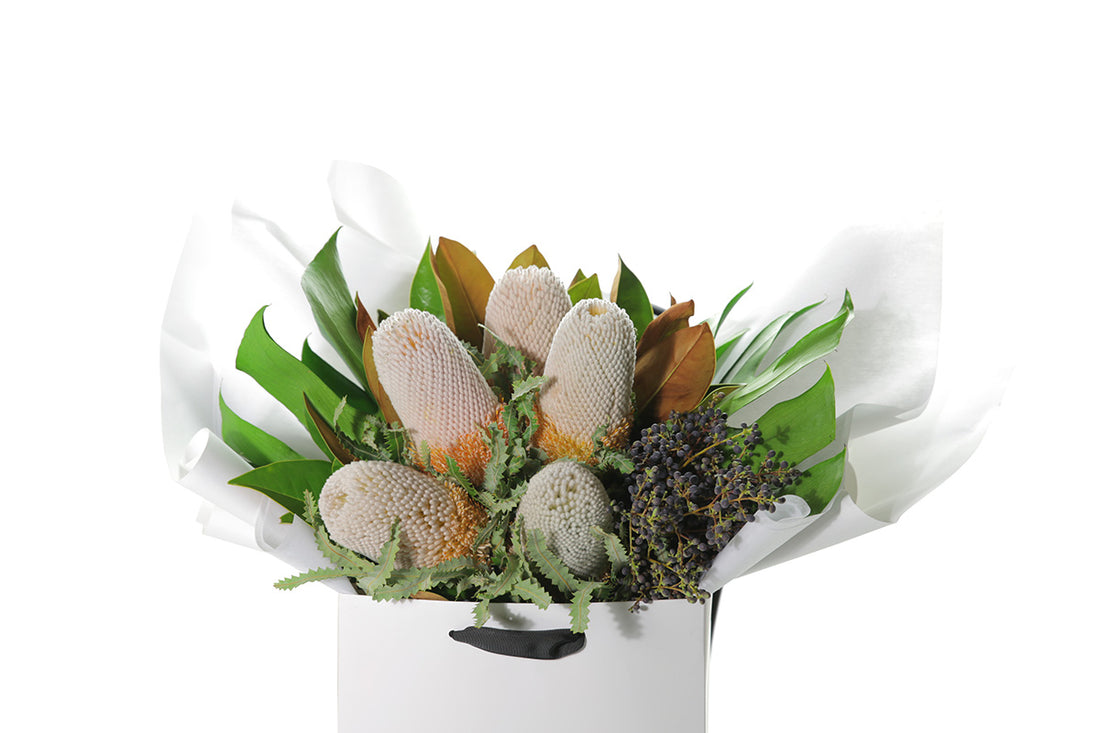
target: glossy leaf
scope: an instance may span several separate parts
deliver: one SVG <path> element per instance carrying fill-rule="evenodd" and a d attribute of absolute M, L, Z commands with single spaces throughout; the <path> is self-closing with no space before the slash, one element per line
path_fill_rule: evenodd
<path fill-rule="evenodd" d="M 751 283 L 735 295 L 727 304 L 720 315 L 716 320 L 713 326 L 713 331 L 716 335 L 720 333 L 720 330 L 726 319 L 734 307 L 753 285 Z"/>
<path fill-rule="evenodd" d="M 263 321 L 266 306 L 258 311 L 246 329 L 237 353 L 236 367 L 253 378 L 263 388 L 290 411 L 309 432 L 318 446 L 331 458 L 327 445 L 317 430 L 304 405 L 301 395 L 306 394 L 323 414 L 334 414 L 343 397 L 332 391 L 325 382 L 300 361 L 280 347 L 268 334 Z M 341 429 L 350 434 L 355 434 L 364 417 L 356 408 L 349 407 L 344 409 L 340 419 Z"/>
<path fill-rule="evenodd" d="M 546 260 L 535 245 L 531 245 L 517 256 L 510 265 L 508 269 L 513 269 L 526 267 L 534 265 L 535 266 L 550 269 Z"/>
<path fill-rule="evenodd" d="M 366 384 L 360 358 L 362 347 L 356 325 L 357 311 L 342 270 L 337 247 L 337 230 L 306 268 L 301 279 L 301 284 L 315 320 L 323 336 L 333 347 L 361 384 Z"/>
<path fill-rule="evenodd" d="M 740 357 L 741 351 L 737 348 L 739 343 L 748 331 L 748 329 L 742 329 L 716 348 L 716 354 L 717 364 L 715 374 L 716 381 L 721 382 L 725 381 L 720 378 L 731 370 Z"/>
<path fill-rule="evenodd" d="M 368 331 L 372 332 L 376 330 L 376 326 L 368 311 L 362 302 L 358 294 L 355 295 L 355 303 L 357 311 L 356 318 L 356 326 L 360 339 L 364 338 Z"/>
<path fill-rule="evenodd" d="M 329 461 L 300 459 L 275 462 L 255 469 L 230 480 L 229 484 L 251 488 L 261 492 L 300 517 L 305 518 L 305 492 L 310 492 L 315 496 L 319 495 L 322 487 L 332 472 L 332 467 Z"/>
<path fill-rule="evenodd" d="M 733 382 L 746 382 L 757 373 L 760 365 L 777 338 L 800 317 L 821 304 L 821 300 L 796 311 L 789 312 L 775 319 L 755 336 L 730 369 L 718 376 L 722 381 Z"/>
<path fill-rule="evenodd" d="M 720 408 L 731 415 L 768 391 L 799 370 L 836 349 L 845 327 L 853 316 L 853 305 L 849 293 L 846 292 L 843 305 L 837 315 L 829 321 L 816 328 L 801 339 L 771 364 L 720 403 Z"/>
<path fill-rule="evenodd" d="M 712 381 L 715 367 L 715 347 L 709 326 L 705 323 L 675 331 L 639 357 L 636 364 L 635 377 L 636 410 L 642 425 L 666 419 L 672 410 L 686 411 L 694 408 L 705 395 Z"/>
<path fill-rule="evenodd" d="M 587 278 L 584 274 L 582 269 L 578 269 L 568 287 L 571 288 Z"/>
<path fill-rule="evenodd" d="M 377 404 L 369 392 L 353 382 L 346 377 L 312 350 L 306 340 L 302 348 L 301 362 L 321 379 L 335 394 L 347 399 L 348 404 L 360 412 L 366 414 L 374 414 L 378 412 Z"/>
<path fill-rule="evenodd" d="M 646 328 L 637 344 L 637 353 L 639 357 L 656 346 L 663 340 L 670 335 L 689 326 L 689 320 L 694 314 L 694 301 L 691 300 L 675 304 L 655 317 Z"/>
<path fill-rule="evenodd" d="M 482 341 L 482 331 L 479 325 L 484 323 L 486 304 L 494 283 L 493 277 L 472 251 L 455 241 L 440 237 L 434 262 L 437 273 L 450 304 L 455 333 L 461 339 L 479 347 Z"/>
<path fill-rule="evenodd" d="M 846 448 L 834 456 L 824 460 L 805 470 L 799 480 L 789 493 L 797 495 L 804 499 L 809 506 L 812 514 L 820 514 L 832 500 L 842 484 L 846 465 Z"/>
<path fill-rule="evenodd" d="M 447 322 L 447 316 L 444 302 L 445 297 L 440 288 L 432 262 L 433 256 L 430 243 L 426 248 L 414 275 L 411 287 L 409 302 L 411 308 L 426 311 L 436 316 L 442 321 Z"/>
<path fill-rule="evenodd" d="M 635 326 L 636 338 L 639 338 L 654 317 L 651 301 L 640 281 L 627 267 L 620 256 L 617 271 L 612 285 L 610 299 L 626 311 Z"/>
<path fill-rule="evenodd" d="M 381 384 L 373 356 L 373 330 L 368 330 L 363 341 L 363 353 L 362 358 L 367 381 L 370 391 L 385 421 L 390 424 L 401 422 L 391 402 Z"/>
<path fill-rule="evenodd" d="M 221 437 L 229 447 L 255 467 L 282 461 L 299 459 L 303 457 L 277 438 L 241 418 L 228 407 L 221 394 L 219 394 L 219 406 L 221 417 Z"/>
<path fill-rule="evenodd" d="M 317 409 L 308 398 L 303 395 L 307 411 L 319 433 L 326 444 L 330 452 L 340 464 L 346 465 L 356 460 L 355 456 L 350 453 L 340 440 L 339 436 L 325 418 L 321 416 Z"/>
<path fill-rule="evenodd" d="M 820 379 L 810 388 L 798 396 L 775 405 L 757 420 L 765 446 L 777 451 L 779 460 L 786 460 L 793 466 L 810 457 L 830 444 L 835 438 L 836 423 L 834 382 L 830 371 L 827 367 Z"/>
<path fill-rule="evenodd" d="M 592 276 L 585 278 L 574 284 L 567 290 L 572 304 L 575 304 L 581 300 L 591 298 L 603 298 L 602 292 L 597 275 L 593 274 Z"/>

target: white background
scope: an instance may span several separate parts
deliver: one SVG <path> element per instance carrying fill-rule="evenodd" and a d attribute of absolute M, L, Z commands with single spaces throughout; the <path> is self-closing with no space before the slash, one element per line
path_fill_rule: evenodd
<path fill-rule="evenodd" d="M 610 278 L 616 252 L 630 258 L 642 279 L 711 306 L 753 278 L 753 262 L 779 257 L 798 273 L 801 255 L 846 225 L 945 216 L 945 312 L 996 361 L 1016 361 L 1014 380 L 984 444 L 964 468 L 889 528 L 736 582 L 724 594 L 712 663 L 712 731 L 1096 730 L 1097 622 L 1096 366 L 1086 348 L 1094 333 L 1098 182 L 1095 23 L 1072 6 L 884 4 L 551 4 L 540 10 L 480 3 L 423 4 L 393 12 L 373 3 L 41 3 L 0 10 L 0 218 L 5 389 L 3 533 L 5 633 L 0 662 L 5 730 L 335 731 L 335 598 L 321 586 L 285 593 L 270 588 L 285 569 L 264 555 L 203 537 L 193 520 L 199 500 L 168 480 L 160 448 L 157 338 L 171 277 L 193 215 L 226 212 L 234 195 L 250 193 L 297 238 L 320 245 L 334 228 L 324 176 L 332 158 L 372 163 L 404 182 L 431 232 L 462 240 L 498 264 L 533 242 L 565 271 L 587 262 Z M 449 716 L 428 703 L 412 713 L 409 730 L 446 729 Z M 476 704 L 492 704 L 492 689 L 456 675 Z"/>

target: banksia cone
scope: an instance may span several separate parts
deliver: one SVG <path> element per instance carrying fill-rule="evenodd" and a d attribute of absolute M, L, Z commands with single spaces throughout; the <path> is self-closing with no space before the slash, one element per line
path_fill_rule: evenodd
<path fill-rule="evenodd" d="M 539 402 L 540 426 L 534 441 L 553 459 L 569 457 L 582 461 L 592 461 L 594 449 L 593 436 L 602 427 L 608 429 L 603 442 L 610 447 L 624 448 L 629 440 L 635 360 L 635 329 L 627 313 L 617 305 L 603 299 L 586 299 L 578 302 L 563 319 L 554 337 L 544 371 L 547 382 L 542 388 Z"/>
<path fill-rule="evenodd" d="M 464 490 L 456 486 L 445 484 L 410 467 L 386 461 L 356 461 L 341 468 L 331 475 L 324 485 L 317 505 L 325 525 L 334 541 L 371 559 L 377 559 L 395 521 L 399 521 L 400 537 L 396 568 L 429 567 L 469 552 L 486 518 L 484 511 L 472 501 Z"/>
<path fill-rule="evenodd" d="M 509 269 L 493 287 L 486 306 L 485 327 L 490 332 L 485 335 L 483 351 L 487 357 L 496 347 L 494 335 L 505 343 L 520 350 L 524 355 L 535 361 L 537 365 L 534 373 L 541 374 L 556 330 L 561 320 L 570 309 L 571 302 L 566 288 L 550 269 L 534 266 Z"/>
<path fill-rule="evenodd" d="M 479 484 L 484 478 L 484 468 L 490 457 L 490 451 L 483 439 L 484 428 L 495 420 L 499 407 L 498 400 L 463 345 L 444 323 L 430 313 L 407 308 L 386 318 L 373 335 L 373 352 L 379 380 L 409 436 L 416 454 L 425 441 L 430 449 L 432 466 L 438 471 L 447 471 L 446 456 L 452 457 L 470 480 Z"/>
<path fill-rule="evenodd" d="M 612 526 L 612 517 L 609 497 L 603 485 L 588 468 L 572 460 L 559 460 L 544 467 L 532 478 L 518 508 L 517 514 L 523 517 L 526 530 L 540 529 L 546 537 L 549 548 L 574 572 L 591 580 L 602 574 L 609 564 L 603 540 L 592 534 L 591 527 L 596 526 L 609 532 Z"/>

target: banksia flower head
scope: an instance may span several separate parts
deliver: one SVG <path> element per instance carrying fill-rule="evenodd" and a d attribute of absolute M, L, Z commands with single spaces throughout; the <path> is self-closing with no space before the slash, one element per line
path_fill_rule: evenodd
<path fill-rule="evenodd" d="M 556 332 L 543 372 L 547 380 L 539 395 L 540 426 L 534 442 L 552 459 L 568 457 L 587 462 L 592 460 L 594 449 L 593 436 L 601 428 L 607 429 L 603 442 L 609 447 L 624 448 L 628 442 L 631 419 L 635 358 L 635 329 L 627 313 L 617 305 L 603 299 L 586 299 L 578 302 L 563 319 Z"/>
<path fill-rule="evenodd" d="M 496 347 L 494 335 L 505 343 L 520 350 L 524 355 L 536 362 L 535 374 L 541 374 L 557 327 L 572 305 L 564 285 L 550 269 L 530 265 L 529 267 L 509 269 L 493 287 L 486 306 L 485 327 L 488 332 L 485 336 L 483 351 L 487 357 Z"/>
<path fill-rule="evenodd" d="M 458 556 L 468 554 L 486 517 L 484 511 L 472 501 L 462 488 L 445 484 L 410 467 L 386 461 L 356 461 L 341 468 L 331 475 L 323 486 L 317 506 L 333 541 L 376 561 L 395 521 L 399 521 L 400 537 L 396 568 L 429 567 Z"/>
<path fill-rule="evenodd" d="M 484 468 L 490 457 L 490 451 L 482 438 L 485 427 L 494 421 L 499 408 L 498 400 L 463 345 L 442 321 L 427 312 L 407 308 L 386 318 L 373 335 L 373 352 L 379 380 L 409 436 L 415 453 L 425 441 L 430 449 L 432 466 L 441 472 L 447 469 L 446 456 L 452 457 L 470 480 L 479 484 L 484 478 Z"/>
<path fill-rule="evenodd" d="M 613 521 L 608 494 L 602 484 L 588 468 L 572 460 L 560 460 L 544 466 L 531 480 L 518 508 L 518 515 L 524 517 L 524 525 L 527 530 L 538 529 L 546 536 L 549 547 L 574 573 L 593 580 L 607 570 L 608 560 L 602 539 L 592 534 L 591 527 L 596 526 L 609 532 Z"/>

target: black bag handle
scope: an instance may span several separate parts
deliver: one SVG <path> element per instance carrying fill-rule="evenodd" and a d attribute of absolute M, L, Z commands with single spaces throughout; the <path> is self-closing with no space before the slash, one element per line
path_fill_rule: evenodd
<path fill-rule="evenodd" d="M 568 629 L 534 630 L 511 630 L 495 628 L 470 626 L 464 629 L 450 631 L 449 636 L 456 641 L 467 644 L 490 653 L 523 658 L 550 660 L 559 659 L 579 652 L 585 647 L 586 641 L 585 633 L 575 633 Z"/>

